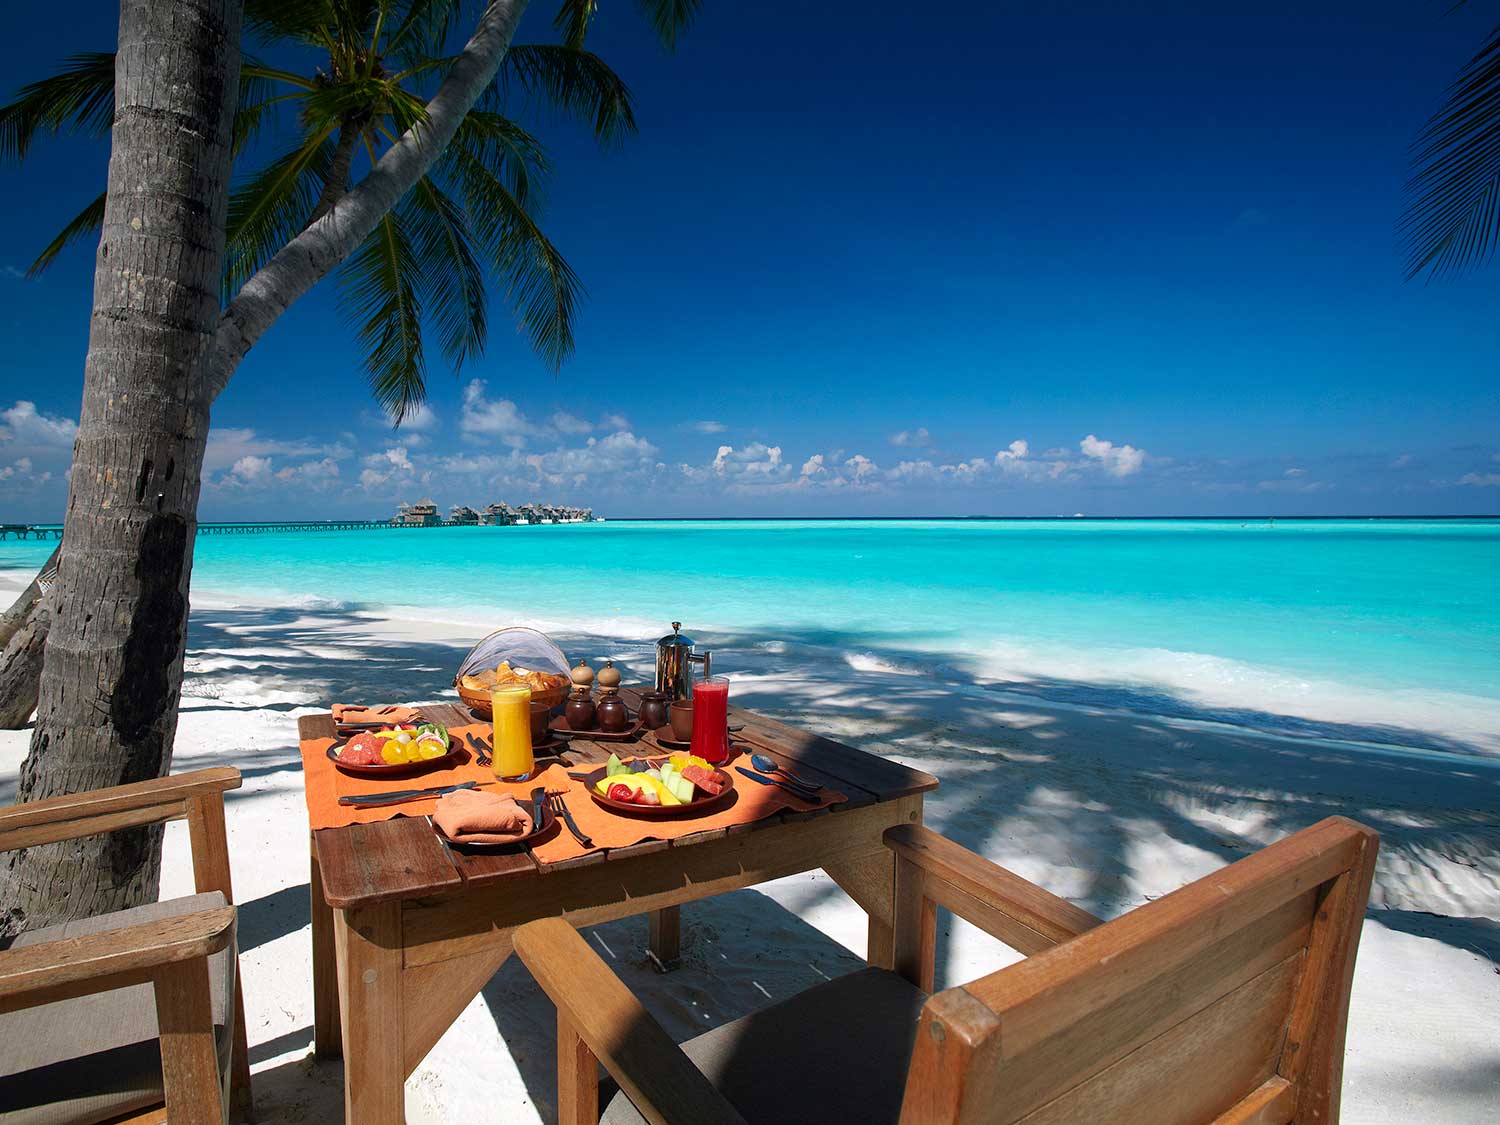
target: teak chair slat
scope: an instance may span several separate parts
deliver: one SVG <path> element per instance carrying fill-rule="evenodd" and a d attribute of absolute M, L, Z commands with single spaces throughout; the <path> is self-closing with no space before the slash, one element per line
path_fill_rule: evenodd
<path fill-rule="evenodd" d="M 0 808 L 0 852 L 181 819 L 188 821 L 196 891 L 220 891 L 228 905 L 113 930 L 0 951 L 0 1011 L 8 1011 L 147 982 L 154 986 L 162 1058 L 164 1106 L 129 1117 L 130 1122 L 227 1120 L 231 1106 L 246 1114 L 250 1108 L 250 1078 L 241 983 L 237 969 L 231 998 L 232 1045 L 228 1073 L 220 1074 L 211 1013 L 208 958 L 234 941 L 235 919 L 222 794 L 242 784 L 238 769 L 217 767 L 141 782 Z"/>
<path fill-rule="evenodd" d="M 1355 955 L 1378 848 L 1377 833 L 1344 818 L 1330 818 L 1108 923 L 916 824 L 891 828 L 883 838 L 896 855 L 894 969 L 931 993 L 937 909 L 949 909 L 1027 955 L 1024 960 L 974 981 L 930 995 L 921 1012 L 900 1115 L 906 1125 L 1093 1122 L 1150 1125 L 1276 1125 L 1337 1122 L 1347 1016 Z M 738 1112 L 702 1075 L 567 922 L 554 917 L 519 928 L 514 947 L 559 1009 L 559 1114 L 568 1125 L 598 1119 L 597 1062 L 603 1062 L 644 1117 L 664 1125 L 741 1120 Z"/>

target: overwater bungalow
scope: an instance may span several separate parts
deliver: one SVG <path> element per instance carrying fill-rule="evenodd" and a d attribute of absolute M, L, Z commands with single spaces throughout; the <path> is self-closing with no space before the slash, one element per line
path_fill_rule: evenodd
<path fill-rule="evenodd" d="M 453 524 L 464 525 L 476 525 L 480 523 L 480 515 L 474 508 L 464 505 L 455 505 L 450 509 L 449 522 Z"/>
<path fill-rule="evenodd" d="M 400 504 L 391 523 L 402 526 L 438 526 L 443 522 L 434 501 L 427 499 L 414 504 Z"/>

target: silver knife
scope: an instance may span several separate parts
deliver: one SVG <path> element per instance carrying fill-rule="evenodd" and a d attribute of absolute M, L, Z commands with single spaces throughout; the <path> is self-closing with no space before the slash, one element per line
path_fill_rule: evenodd
<path fill-rule="evenodd" d="M 821 797 L 814 793 L 803 792 L 785 783 L 741 766 L 735 766 L 736 771 L 749 778 L 762 784 L 780 788 L 804 801 L 815 804 L 821 804 Z"/>
<path fill-rule="evenodd" d="M 544 812 L 546 804 L 546 791 L 545 786 L 537 786 L 531 792 L 533 827 L 537 832 L 544 826 Z"/>
<path fill-rule="evenodd" d="M 474 781 L 468 781 L 457 784 L 418 790 L 393 791 L 382 793 L 341 796 L 338 800 L 339 805 L 359 807 L 375 807 L 431 798 L 463 789 L 473 789 L 479 784 Z"/>

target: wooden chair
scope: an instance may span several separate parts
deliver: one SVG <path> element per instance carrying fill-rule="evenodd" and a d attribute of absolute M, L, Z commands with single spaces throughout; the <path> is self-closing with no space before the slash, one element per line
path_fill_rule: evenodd
<path fill-rule="evenodd" d="M 223 793 L 242 784 L 238 770 L 220 767 L 0 809 L 0 852 L 185 818 L 189 824 L 197 895 L 25 932 L 0 953 L 0 1123 L 170 1122 L 195 1125 L 227 1121 L 230 1105 L 249 1113 L 249 1070 L 242 997 L 236 962 L 234 909 L 225 830 Z"/>
<path fill-rule="evenodd" d="M 1248 1125 L 1337 1121 L 1347 1012 L 1355 954 L 1379 841 L 1373 830 L 1333 817 L 1108 923 L 918 825 L 895 827 L 884 838 L 896 854 L 894 972 L 874 967 L 821 985 L 678 1046 L 564 919 L 546 919 L 518 929 L 514 948 L 558 1007 L 559 1118 L 567 1125 L 598 1119 L 598 1060 L 621 1085 L 603 1120 L 681 1125 L 744 1121 L 902 1123 L 1057 1122 Z M 931 995 L 937 907 L 952 910 L 1029 957 L 978 980 Z"/>

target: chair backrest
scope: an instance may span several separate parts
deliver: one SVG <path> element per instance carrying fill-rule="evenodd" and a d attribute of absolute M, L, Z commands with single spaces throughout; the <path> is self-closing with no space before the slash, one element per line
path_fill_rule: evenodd
<path fill-rule="evenodd" d="M 1347 1012 L 1355 954 L 1378 846 L 1376 833 L 1344 818 L 1330 818 L 1156 901 L 986 977 L 932 996 L 923 1009 L 901 1119 L 907 1123 L 1100 1122 L 1164 1125 L 1215 1122 L 1336 1122 Z"/>

